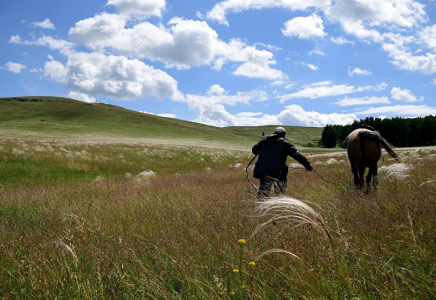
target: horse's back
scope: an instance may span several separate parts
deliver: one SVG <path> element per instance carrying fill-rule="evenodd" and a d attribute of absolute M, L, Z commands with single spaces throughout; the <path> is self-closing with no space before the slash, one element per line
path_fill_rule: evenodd
<path fill-rule="evenodd" d="M 370 130 L 362 128 L 360 128 L 351 132 L 348 137 L 347 152 L 350 163 L 356 163 L 361 160 L 363 155 L 366 162 L 369 163 L 377 163 L 381 155 L 381 150 L 380 143 L 371 139 L 362 138 L 361 133 L 364 132 L 370 132 Z"/>
<path fill-rule="evenodd" d="M 361 129 L 356 129 L 349 134 L 347 138 L 348 142 L 347 143 L 347 150 L 348 156 L 350 163 L 358 162 L 360 160 L 361 156 L 361 151 L 359 135 Z"/>

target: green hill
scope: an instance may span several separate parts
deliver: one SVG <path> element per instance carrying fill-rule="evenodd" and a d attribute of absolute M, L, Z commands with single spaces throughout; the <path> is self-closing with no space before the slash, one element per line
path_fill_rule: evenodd
<path fill-rule="evenodd" d="M 276 126 L 246 127 L 217 127 L 131 111 L 117 106 L 100 103 L 87 103 L 62 97 L 50 97 L 30 96 L 24 97 L 0 98 L 0 138 L 8 138 L 58 140 L 76 140 L 102 142 L 158 142 L 166 141 L 165 143 L 201 145 L 230 145 L 245 148 L 258 141 L 262 133 L 271 134 Z M 321 136 L 322 128 L 296 127 L 287 126 L 288 134 L 288 139 L 298 146 L 305 146 L 311 144 L 315 145 Z"/>

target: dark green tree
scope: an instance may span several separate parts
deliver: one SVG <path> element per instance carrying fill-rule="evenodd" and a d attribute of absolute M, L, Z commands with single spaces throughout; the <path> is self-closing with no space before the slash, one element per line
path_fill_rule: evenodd
<path fill-rule="evenodd" d="M 337 140 L 334 128 L 332 125 L 327 125 L 324 129 L 322 133 L 322 144 L 327 148 L 334 148 L 336 145 Z"/>

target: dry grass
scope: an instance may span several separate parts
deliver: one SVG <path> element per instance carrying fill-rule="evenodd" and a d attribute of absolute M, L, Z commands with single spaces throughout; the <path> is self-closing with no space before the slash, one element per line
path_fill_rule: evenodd
<path fill-rule="evenodd" d="M 246 180 L 244 168 L 252 155 L 247 151 L 222 150 L 193 147 L 188 149 L 122 144 L 73 144 L 8 140 L 0 143 L 0 169 L 7 170 L 0 187 L 0 293 L 3 299 L 55 298 L 60 299 L 281 299 L 328 299 L 357 297 L 361 299 L 433 299 L 436 295 L 436 242 L 435 238 L 436 218 L 436 162 L 435 149 L 399 151 L 407 170 L 407 177 L 390 176 L 387 172 L 379 172 L 380 188 L 367 194 L 355 191 L 345 153 L 313 154 L 310 158 L 319 174 L 338 185 L 327 183 L 314 173 L 290 168 L 287 196 L 310 205 L 312 216 L 317 216 L 330 235 L 331 242 L 316 223 L 307 222 L 296 227 L 290 222 L 270 222 L 250 238 L 258 226 L 271 220 L 271 214 L 259 215 L 254 190 Z M 396 163 L 387 159 L 379 164 L 388 167 Z M 242 250 L 237 241 L 242 238 L 248 240 Z M 275 219 L 284 211 L 276 210 Z M 248 264 L 256 260 L 255 267 Z"/>

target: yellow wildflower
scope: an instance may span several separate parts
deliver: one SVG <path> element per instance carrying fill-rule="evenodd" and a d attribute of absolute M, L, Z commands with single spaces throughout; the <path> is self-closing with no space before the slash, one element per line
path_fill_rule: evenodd
<path fill-rule="evenodd" d="M 249 265 L 253 267 L 257 264 L 253 261 L 252 261 L 248 263 L 250 264 Z"/>
<path fill-rule="evenodd" d="M 233 292 L 232 290 L 230 293 L 231 296 L 234 296 L 235 294 L 234 290 Z"/>
<path fill-rule="evenodd" d="M 241 288 L 243 289 L 247 289 L 247 285 L 242 285 Z"/>
<path fill-rule="evenodd" d="M 233 269 L 234 274 L 235 273 L 239 273 L 239 269 Z"/>
<path fill-rule="evenodd" d="M 244 239 L 239 239 L 238 242 L 240 245 L 244 245 L 246 242 L 246 240 Z"/>

